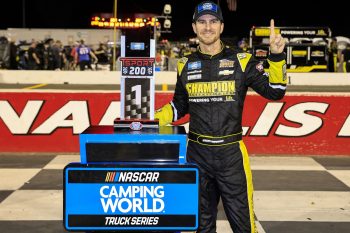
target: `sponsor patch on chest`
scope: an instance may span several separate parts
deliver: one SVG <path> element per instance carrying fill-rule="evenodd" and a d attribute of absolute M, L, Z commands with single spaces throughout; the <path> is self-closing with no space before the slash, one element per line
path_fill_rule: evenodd
<path fill-rule="evenodd" d="M 202 75 L 200 74 L 191 74 L 193 75 L 188 75 L 187 78 L 189 80 L 197 80 L 202 78 Z"/>
<path fill-rule="evenodd" d="M 221 70 L 220 72 L 219 70 L 219 75 L 230 75 L 234 73 L 234 70 Z"/>
<path fill-rule="evenodd" d="M 199 61 L 195 61 L 197 62 L 189 62 L 188 65 L 188 70 L 192 70 L 201 69 L 201 62 Z"/>
<path fill-rule="evenodd" d="M 234 101 L 235 89 L 235 81 L 234 80 L 230 81 L 226 81 L 208 82 L 194 82 L 186 84 L 186 88 L 189 98 L 189 103 L 198 103 L 221 102 L 230 102 Z"/>
<path fill-rule="evenodd" d="M 230 68 L 234 67 L 234 62 L 233 60 L 223 59 L 219 61 L 219 68 Z"/>

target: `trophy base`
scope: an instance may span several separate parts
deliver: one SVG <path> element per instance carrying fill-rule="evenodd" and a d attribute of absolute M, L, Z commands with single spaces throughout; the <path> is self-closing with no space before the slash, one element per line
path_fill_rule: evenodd
<path fill-rule="evenodd" d="M 158 120 L 140 119 L 126 119 L 122 120 L 118 118 L 114 121 L 114 128 L 123 128 L 123 129 L 127 128 L 132 130 L 137 131 L 150 128 L 157 129 L 159 128 L 159 122 Z"/>

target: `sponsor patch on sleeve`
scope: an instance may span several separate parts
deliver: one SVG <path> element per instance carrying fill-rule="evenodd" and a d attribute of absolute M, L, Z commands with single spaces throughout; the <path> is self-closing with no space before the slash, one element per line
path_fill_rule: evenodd
<path fill-rule="evenodd" d="M 263 62 L 262 61 L 260 62 L 256 65 L 256 69 L 260 72 L 263 72 L 264 71 Z"/>
<path fill-rule="evenodd" d="M 283 81 L 286 81 L 287 79 L 287 71 L 286 64 L 284 64 L 282 68 L 283 72 L 282 70 L 283 74 Z"/>

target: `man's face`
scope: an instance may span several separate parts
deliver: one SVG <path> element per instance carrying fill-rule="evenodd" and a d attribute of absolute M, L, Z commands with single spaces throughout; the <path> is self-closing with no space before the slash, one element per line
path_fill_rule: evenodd
<path fill-rule="evenodd" d="M 214 43 L 220 39 L 220 34 L 222 33 L 224 26 L 219 19 L 212 15 L 208 14 L 207 14 L 198 18 L 196 22 L 192 24 L 193 29 L 197 36 L 200 42 L 206 45 L 210 45 Z"/>

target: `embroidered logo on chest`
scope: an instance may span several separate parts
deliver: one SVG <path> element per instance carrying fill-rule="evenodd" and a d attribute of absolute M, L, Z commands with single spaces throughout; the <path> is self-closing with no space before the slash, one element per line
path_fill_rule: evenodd
<path fill-rule="evenodd" d="M 226 59 L 223 59 L 218 62 L 220 62 L 219 64 L 219 68 L 230 68 L 234 67 L 234 61 Z"/>
<path fill-rule="evenodd" d="M 189 62 L 188 65 L 188 70 L 192 70 L 201 69 L 201 62 L 199 61 L 195 61 L 197 62 Z"/>

